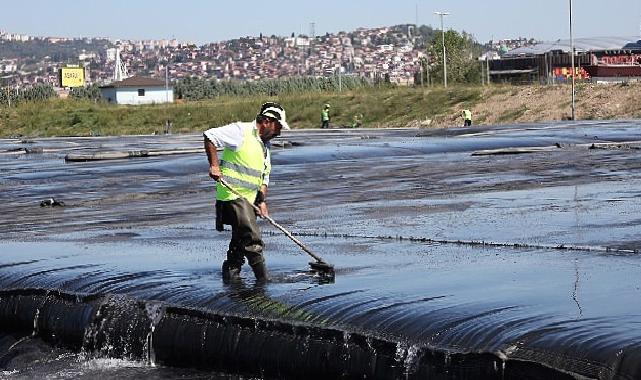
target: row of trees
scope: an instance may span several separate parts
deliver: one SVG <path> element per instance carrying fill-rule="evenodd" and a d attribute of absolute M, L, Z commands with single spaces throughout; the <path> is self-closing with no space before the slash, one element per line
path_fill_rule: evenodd
<path fill-rule="evenodd" d="M 326 91 L 351 90 L 376 85 L 375 81 L 370 81 L 365 78 L 354 76 L 333 76 L 331 77 L 294 77 L 263 80 L 252 82 L 230 81 L 223 81 L 193 78 L 187 78 L 176 83 L 174 87 L 175 96 L 180 99 L 195 100 L 211 99 L 221 96 L 230 95 L 234 96 L 257 95 L 273 96 L 311 91 Z"/>
<path fill-rule="evenodd" d="M 292 94 L 310 91 L 328 91 L 351 90 L 379 85 L 388 85 L 389 78 L 383 77 L 372 80 L 355 76 L 336 76 L 332 77 L 294 77 L 262 80 L 253 82 L 233 81 L 222 81 L 197 78 L 190 77 L 179 81 L 174 84 L 174 93 L 176 98 L 188 100 L 201 100 L 212 99 L 222 96 L 247 96 L 254 95 L 275 96 L 283 94 Z M 103 100 L 98 85 L 92 85 L 84 87 L 73 88 L 70 92 L 70 97 L 76 99 L 87 99 L 95 101 Z"/>
<path fill-rule="evenodd" d="M 72 88 L 69 94 L 70 97 L 76 99 L 87 99 L 91 100 L 96 101 L 102 100 L 102 96 L 100 91 L 99 86 L 94 84 L 89 86 Z"/>
<path fill-rule="evenodd" d="M 56 93 L 53 87 L 49 84 L 37 84 L 30 87 L 17 89 L 3 88 L 0 89 L 0 105 L 9 106 L 28 101 L 42 101 L 56 96 Z"/>

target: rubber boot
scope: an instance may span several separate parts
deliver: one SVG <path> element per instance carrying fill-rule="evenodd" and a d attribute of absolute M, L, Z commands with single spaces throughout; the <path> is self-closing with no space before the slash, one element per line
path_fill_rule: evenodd
<path fill-rule="evenodd" d="M 222 267 L 222 272 L 223 282 L 227 283 L 232 281 L 239 280 L 240 276 L 241 266 L 235 264 L 231 264 L 228 260 L 224 260 Z"/>
<path fill-rule="evenodd" d="M 253 271 L 257 282 L 262 282 L 260 283 L 268 282 L 269 278 L 266 266 L 264 261 L 257 263 L 251 265 L 251 267 Z"/>

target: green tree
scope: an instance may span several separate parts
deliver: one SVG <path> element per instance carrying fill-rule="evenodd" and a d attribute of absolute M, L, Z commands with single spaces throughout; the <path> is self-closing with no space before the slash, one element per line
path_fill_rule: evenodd
<path fill-rule="evenodd" d="M 96 101 L 102 100 L 102 96 L 100 91 L 99 86 L 94 84 L 89 86 L 72 88 L 70 91 L 70 97 L 76 99 L 86 99 Z"/>
<path fill-rule="evenodd" d="M 447 75 L 448 83 L 475 83 L 480 82 L 481 75 L 480 68 L 477 58 L 480 54 L 481 48 L 471 35 L 464 32 L 460 33 L 453 30 L 445 31 L 445 44 L 447 64 Z M 443 59 L 442 34 L 437 32 L 428 47 L 428 53 L 432 59 L 430 74 L 435 81 L 443 81 Z"/>
<path fill-rule="evenodd" d="M 35 85 L 28 87 L 16 89 L 11 89 L 7 92 L 8 88 L 3 88 L 0 94 L 0 105 L 17 105 L 24 102 L 43 101 L 57 96 L 53 87 L 49 84 L 35 84 Z"/>
<path fill-rule="evenodd" d="M 338 76 L 330 77 L 290 77 L 275 79 L 265 79 L 252 82 L 236 80 L 226 80 L 220 81 L 215 79 L 211 80 L 192 77 L 188 77 L 175 83 L 174 89 L 177 99 L 196 100 L 213 99 L 220 96 L 241 96 L 260 95 L 273 96 L 300 93 L 308 91 L 336 91 L 340 88 L 344 90 L 350 90 L 369 87 L 373 85 L 366 78 L 355 76 L 342 76 L 339 83 Z"/>

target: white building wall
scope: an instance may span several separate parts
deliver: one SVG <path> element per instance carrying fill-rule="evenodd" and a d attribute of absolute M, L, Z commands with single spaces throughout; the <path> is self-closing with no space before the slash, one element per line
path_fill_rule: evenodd
<path fill-rule="evenodd" d="M 167 93 L 164 88 L 144 88 L 145 92 L 145 96 L 139 96 L 138 88 L 132 87 L 130 88 L 107 88 L 101 89 L 102 97 L 107 101 L 111 103 L 137 105 L 137 104 L 168 103 L 166 102 L 173 103 L 174 99 L 173 89 L 170 88 Z"/>
<path fill-rule="evenodd" d="M 167 94 L 164 88 L 144 88 L 145 92 L 145 96 L 139 96 L 138 92 L 139 88 L 117 88 L 116 95 L 117 104 L 137 104 L 168 103 L 173 103 L 173 89 L 169 89 Z"/>

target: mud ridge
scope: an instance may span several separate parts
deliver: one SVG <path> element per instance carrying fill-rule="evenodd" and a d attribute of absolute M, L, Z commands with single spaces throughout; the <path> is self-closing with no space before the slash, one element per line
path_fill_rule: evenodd
<path fill-rule="evenodd" d="M 579 377 L 529 360 L 507 359 L 502 353 L 449 352 L 391 337 L 378 337 L 333 327 L 312 325 L 297 322 L 218 314 L 212 311 L 178 307 L 153 301 L 144 302 L 124 295 L 83 295 L 43 289 L 11 289 L 0 291 L 0 331 L 26 337 L 38 337 L 49 343 L 81 351 L 90 356 L 120 358 L 168 366 L 208 369 L 264 378 L 294 379 L 361 378 L 407 379 L 424 378 L 456 379 L 574 379 Z M 13 346 L 0 353 L 0 368 L 11 356 Z"/>
<path fill-rule="evenodd" d="M 339 238 L 346 239 L 366 239 L 404 241 L 432 244 L 449 244 L 465 246 L 504 247 L 518 249 L 560 250 L 567 251 L 582 251 L 625 254 L 637 254 L 641 251 L 637 249 L 627 249 L 604 246 L 584 246 L 560 244 L 558 245 L 549 245 L 507 242 L 497 242 L 468 240 L 470 241 L 458 240 L 436 239 L 425 237 L 419 237 L 395 235 L 382 236 L 382 235 L 377 236 L 350 234 L 344 234 L 321 232 L 295 232 L 291 234 L 295 236 L 308 237 Z M 265 234 L 277 237 L 278 233 L 271 231 L 266 231 Z"/>

